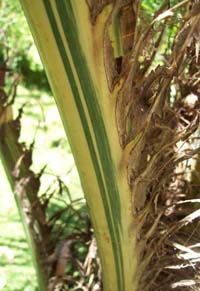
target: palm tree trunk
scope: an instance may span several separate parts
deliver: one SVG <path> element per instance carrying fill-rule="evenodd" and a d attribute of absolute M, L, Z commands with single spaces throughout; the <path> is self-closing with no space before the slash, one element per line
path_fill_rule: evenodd
<path fill-rule="evenodd" d="M 186 1 L 179 3 L 164 14 L 165 5 L 155 12 L 155 18 L 146 25 L 142 21 L 144 8 L 141 1 L 87 0 L 34 0 L 20 0 L 50 82 L 74 156 L 87 202 L 97 240 L 102 267 L 104 291 L 113 291 L 148 290 L 148 283 L 142 282 L 146 267 L 156 256 L 154 243 L 157 239 L 152 238 L 155 230 L 163 227 L 162 219 L 167 220 L 159 206 L 160 200 L 163 207 L 161 196 L 162 190 L 168 185 L 178 160 L 173 150 L 174 145 L 184 136 L 177 135 L 178 119 L 169 102 L 170 87 L 179 71 L 184 66 L 189 42 L 198 29 L 200 17 L 196 14 L 184 19 L 179 31 L 173 33 L 174 41 L 170 48 L 172 53 L 167 56 L 167 67 L 163 61 L 161 65 L 155 61 L 156 51 L 160 45 L 166 30 L 168 17 L 174 15 L 174 11 L 185 5 Z M 161 239 L 157 244 L 161 246 Z M 159 29 L 154 29 L 157 24 Z"/>

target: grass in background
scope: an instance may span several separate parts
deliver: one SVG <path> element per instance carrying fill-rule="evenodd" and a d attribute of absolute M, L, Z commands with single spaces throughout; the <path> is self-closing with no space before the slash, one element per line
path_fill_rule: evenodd
<path fill-rule="evenodd" d="M 1 207 L 0 216 L 0 280 L 0 290 L 11 291 L 36 291 L 36 280 L 35 273 L 31 259 L 23 228 L 17 210 L 15 203 L 14 197 L 12 193 L 8 183 L 3 169 L 0 163 L 0 182 L 1 188 L 0 203 Z"/>
<path fill-rule="evenodd" d="M 41 194 L 54 182 L 57 175 L 64 181 L 69 188 L 72 198 L 75 199 L 82 197 L 82 192 L 78 175 L 70 148 L 65 135 L 64 131 L 53 97 L 45 93 L 41 93 L 35 90 L 31 92 L 23 87 L 19 87 L 14 110 L 14 115 L 17 116 L 19 108 L 25 104 L 24 109 L 24 113 L 22 119 L 22 133 L 20 139 L 29 145 L 34 141 L 33 163 L 32 168 L 36 173 L 46 166 L 45 173 L 42 175 Z M 2 165 L 0 164 L 0 182 L 1 188 L 0 203 L 1 207 L 0 216 L 0 227 L 1 231 L 0 238 L 0 290 L 11 291 L 36 291 L 36 277 L 22 225 L 18 214 L 13 195 L 8 184 Z"/>

